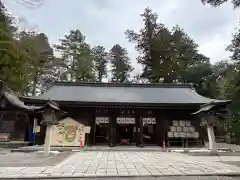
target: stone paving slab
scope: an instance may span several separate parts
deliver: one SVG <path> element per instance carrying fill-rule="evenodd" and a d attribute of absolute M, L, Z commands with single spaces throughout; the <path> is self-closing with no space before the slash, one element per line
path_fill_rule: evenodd
<path fill-rule="evenodd" d="M 162 151 L 162 147 L 160 146 L 147 146 L 139 148 L 140 147 L 134 146 L 122 146 L 110 147 L 103 145 L 98 145 L 96 146 L 90 146 L 86 148 L 82 149 L 88 151 L 119 151 L 126 152 L 124 151 L 139 152 L 151 152 L 155 151 L 157 152 Z M 12 149 L 12 151 L 17 152 L 28 152 L 39 151 L 43 151 L 44 148 L 43 145 L 37 145 L 33 146 L 29 146 L 21 147 L 16 149 Z M 188 152 L 194 150 L 205 150 L 203 151 L 209 150 L 209 146 L 205 148 L 199 147 L 185 148 L 173 147 L 169 147 L 168 146 L 167 151 L 172 152 Z M 51 150 L 56 151 L 79 151 L 79 147 L 68 147 L 58 146 L 55 146 L 51 147 Z M 231 149 L 226 147 L 227 148 L 218 148 L 218 150 L 225 151 L 231 151 Z"/>
<path fill-rule="evenodd" d="M 138 177 L 144 176 L 146 177 L 153 176 L 167 176 L 200 175 L 240 175 L 240 167 L 233 164 L 225 164 L 224 161 L 233 162 L 240 161 L 240 156 L 232 157 L 234 156 L 229 157 L 201 156 L 189 156 L 186 154 L 166 152 L 100 152 L 92 152 L 78 152 L 70 156 L 62 162 L 57 165 L 40 167 L 2 167 L 0 170 L 0 177 L 3 178 L 10 177 L 14 178 L 26 177 L 30 178 L 37 177 L 53 178 L 62 177 L 68 178 L 75 177 Z"/>
<path fill-rule="evenodd" d="M 240 178 L 238 177 L 234 177 L 216 176 L 184 176 L 180 176 L 178 177 L 131 177 L 131 180 L 239 180 Z M 110 178 L 107 177 L 103 178 L 73 178 L 76 180 L 129 180 L 129 178 L 128 177 L 122 178 L 124 177 L 120 177 Z M 60 178 L 63 180 L 71 180 L 68 178 Z"/>
<path fill-rule="evenodd" d="M 41 153 L 36 152 L 32 153 L 12 153 L 8 151 L 4 152 L 6 153 L 0 153 L 0 167 L 27 167 L 25 166 L 31 167 L 48 166 L 52 166 L 58 164 L 68 157 L 70 155 L 74 153 L 72 152 L 64 152 L 56 154 L 53 154 L 48 157 L 46 157 Z M 14 168 L 17 169 L 19 168 Z"/>
<path fill-rule="evenodd" d="M 3 179 L 13 179 L 24 180 L 29 179 L 34 180 L 32 179 L 44 180 L 42 179 L 49 180 L 54 180 L 58 179 L 65 180 L 129 180 L 129 178 L 131 178 L 131 180 L 240 180 L 240 177 L 234 176 L 157 176 L 159 177 L 154 176 L 150 176 L 148 177 L 52 177 L 54 178 L 48 177 L 22 177 L 14 178 L 16 177 L 0 178 Z"/>

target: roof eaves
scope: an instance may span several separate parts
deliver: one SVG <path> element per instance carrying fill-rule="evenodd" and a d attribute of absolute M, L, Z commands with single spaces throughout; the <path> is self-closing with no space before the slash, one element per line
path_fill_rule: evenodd
<path fill-rule="evenodd" d="M 74 104 L 79 105 L 96 106 L 116 106 L 137 106 L 141 107 L 146 106 L 146 107 L 159 106 L 159 107 L 164 106 L 197 106 L 199 107 L 204 104 L 202 103 L 141 103 L 135 102 L 137 103 L 131 102 L 132 103 L 124 102 L 93 102 L 73 101 L 69 101 L 55 100 L 53 101 L 59 104 L 66 105 L 72 105 Z M 28 104 L 39 104 L 37 103 L 43 104 L 49 101 L 50 100 L 42 99 L 35 99 L 27 98 L 23 100 L 23 101 Z"/>
<path fill-rule="evenodd" d="M 211 99 L 213 100 L 209 103 L 216 104 L 228 104 L 232 102 L 232 100 L 223 100 Z M 204 106 L 204 105 L 203 104 L 203 106 Z"/>
<path fill-rule="evenodd" d="M 58 81 L 54 83 L 53 86 L 85 86 L 109 87 L 136 87 L 143 88 L 147 87 L 162 88 L 189 88 L 193 89 L 193 84 L 178 84 L 156 83 L 112 83 L 94 82 L 68 82 Z"/>
<path fill-rule="evenodd" d="M 27 110 L 34 110 L 36 108 L 38 107 L 32 106 L 25 105 L 23 101 L 22 101 L 16 96 L 10 93 L 6 92 L 5 91 L 4 96 L 12 105 L 13 105 L 19 108 Z"/>

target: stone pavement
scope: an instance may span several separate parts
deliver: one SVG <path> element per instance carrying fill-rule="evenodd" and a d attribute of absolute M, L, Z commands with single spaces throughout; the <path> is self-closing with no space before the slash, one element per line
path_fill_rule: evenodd
<path fill-rule="evenodd" d="M 58 164 L 61 162 L 73 153 L 74 152 L 62 152 L 60 153 L 58 152 L 54 154 L 53 151 L 49 157 L 47 157 L 43 156 L 43 152 L 39 152 L 23 153 L 16 152 L 12 153 L 8 150 L 1 150 L 0 153 L 0 168 L 3 167 L 32 167 L 53 166 Z"/>
<path fill-rule="evenodd" d="M 217 176 L 168 176 L 164 177 L 160 176 L 162 177 L 131 177 L 131 180 L 240 180 L 240 177 L 235 177 Z M 108 178 L 110 177 L 106 177 L 102 178 L 73 178 L 76 180 L 129 180 L 129 177 L 118 177 L 112 178 L 114 177 Z M 73 179 L 67 178 L 61 178 L 61 180 L 71 180 Z"/>
<path fill-rule="evenodd" d="M 154 176 L 160 176 L 193 175 L 197 176 L 206 175 L 240 175 L 240 167 L 236 165 L 230 165 L 229 162 L 240 162 L 240 156 L 190 156 L 185 154 L 166 152 L 105 152 L 87 151 L 85 152 L 77 152 L 69 157 L 59 164 L 54 166 L 34 167 L 1 167 L 0 172 L 0 177 L 3 178 L 9 177 L 16 178 L 25 177 L 32 178 L 36 177 L 40 178 L 63 177 L 67 178 L 80 177 L 105 177 L 109 176 L 114 177 L 145 176 L 145 177 Z"/>
<path fill-rule="evenodd" d="M 222 143 L 218 143 L 216 144 L 217 148 L 230 149 L 233 151 L 237 151 L 240 152 L 240 145 L 232 144 Z M 208 145 L 207 143 L 206 145 Z"/>
<path fill-rule="evenodd" d="M 157 152 L 162 151 L 162 147 L 158 146 L 147 146 L 139 148 L 140 147 L 134 146 L 121 146 L 111 147 L 104 145 L 98 145 L 96 146 L 91 146 L 87 147 L 87 151 L 121 151 L 126 152 L 124 151 L 142 152 L 147 152 L 145 151 L 151 152 L 155 151 Z M 12 149 L 13 152 L 28 152 L 39 151 L 43 151 L 44 149 L 43 145 L 36 145 L 34 146 L 28 146 L 20 147 L 16 149 Z M 171 147 L 172 148 L 167 148 L 167 151 L 173 152 L 176 151 L 182 151 L 201 150 L 207 150 L 209 149 L 207 145 L 205 148 L 201 148 L 197 147 L 193 148 L 183 148 L 175 147 L 177 148 Z M 51 147 L 51 150 L 54 151 L 75 151 L 73 150 L 79 151 L 79 147 Z M 238 147 L 237 145 L 233 146 L 228 146 L 228 144 L 217 144 L 218 148 L 222 150 L 228 150 L 232 147 Z M 239 148 L 240 150 L 240 145 Z"/>

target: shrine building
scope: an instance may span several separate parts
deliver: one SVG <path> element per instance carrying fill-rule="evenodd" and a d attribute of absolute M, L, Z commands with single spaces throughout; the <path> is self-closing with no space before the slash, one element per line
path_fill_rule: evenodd
<path fill-rule="evenodd" d="M 201 105 L 213 102 L 219 106 L 225 106 L 231 101 L 211 99 L 200 95 L 196 92 L 191 84 L 139 84 L 117 83 L 88 83 L 66 82 L 56 82 L 48 91 L 39 96 L 21 98 L 27 106 L 40 106 L 50 100 L 59 104 L 60 108 L 66 112 L 68 117 L 86 126 L 92 127 L 86 139 L 87 143 L 91 145 L 100 145 L 105 144 L 110 146 L 129 145 L 145 146 L 150 145 L 162 145 L 163 141 L 169 146 L 182 146 L 203 145 L 203 141 L 207 139 L 206 129 L 201 126 L 199 119 L 191 113 L 198 111 Z M 43 139 L 45 126 L 41 126 L 40 134 L 38 138 Z"/>

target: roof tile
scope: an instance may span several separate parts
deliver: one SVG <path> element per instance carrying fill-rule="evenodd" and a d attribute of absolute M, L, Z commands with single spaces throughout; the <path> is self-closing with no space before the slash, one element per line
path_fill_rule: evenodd
<path fill-rule="evenodd" d="M 207 98 L 200 95 L 193 89 L 191 84 L 135 84 L 113 83 L 87 83 L 57 82 L 46 92 L 40 96 L 31 97 L 31 99 L 47 100 L 58 101 L 88 102 L 107 103 L 123 103 L 154 104 L 203 104 L 213 102 L 226 102 L 223 100 L 219 100 Z"/>

